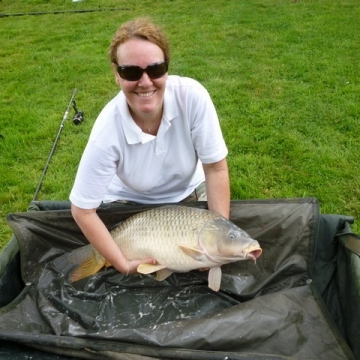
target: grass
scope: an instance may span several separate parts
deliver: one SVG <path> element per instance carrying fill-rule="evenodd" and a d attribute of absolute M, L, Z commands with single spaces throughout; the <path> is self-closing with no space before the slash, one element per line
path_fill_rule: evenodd
<path fill-rule="evenodd" d="M 170 73 L 193 77 L 201 82 L 209 90 L 218 111 L 229 152 L 232 199 L 317 197 L 323 213 L 334 213 L 360 217 L 359 132 L 359 82 L 360 68 L 358 64 L 360 25 L 360 10 L 357 0 L 257 0 L 236 1 L 208 0 L 196 2 L 181 0 L 148 1 L 90 0 L 74 3 L 70 0 L 16 0 L 3 0 L 0 4 L 0 14 L 11 15 L 0 17 L 0 34 L 2 41 L 0 53 L 1 93 L 0 154 L 0 249 L 12 235 L 4 217 L 10 212 L 25 211 L 32 199 L 74 88 L 78 88 L 76 102 L 79 109 L 85 111 L 86 120 L 79 127 L 72 124 L 73 111 L 66 122 L 37 200 L 67 200 L 80 158 L 96 116 L 102 108 L 117 92 L 107 57 L 109 41 L 119 24 L 134 17 L 147 15 L 163 27 L 172 43 L 172 58 Z M 359 233 L 360 227 L 356 220 L 353 229 Z M 99 10 L 91 12 L 73 12 L 84 9 Z M 44 13 L 40 15 L 18 15 L 30 13 Z"/>

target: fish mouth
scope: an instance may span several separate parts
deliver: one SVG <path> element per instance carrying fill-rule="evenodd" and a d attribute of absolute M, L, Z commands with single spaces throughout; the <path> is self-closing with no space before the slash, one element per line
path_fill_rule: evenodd
<path fill-rule="evenodd" d="M 260 257 L 262 253 L 262 249 L 260 248 L 253 250 L 247 253 L 246 252 L 245 258 L 252 259 L 256 263 L 257 258 L 259 258 Z"/>

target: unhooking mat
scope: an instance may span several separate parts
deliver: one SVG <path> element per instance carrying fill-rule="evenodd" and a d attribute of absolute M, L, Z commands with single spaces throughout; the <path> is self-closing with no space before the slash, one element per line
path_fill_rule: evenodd
<path fill-rule="evenodd" d="M 162 282 L 157 282 L 153 276 L 137 275 L 124 276 L 112 268 L 102 270 L 97 274 L 72 285 L 67 278 L 73 267 L 67 256 L 71 250 L 87 243 L 68 210 L 46 211 L 34 211 L 9 215 L 8 221 L 19 243 L 21 258 L 21 270 L 25 288 L 15 300 L 0 310 L 0 339 L 20 342 L 47 350 L 86 359 L 141 359 L 150 358 L 183 359 L 316 359 L 356 359 L 329 315 L 313 281 L 315 252 L 319 226 L 319 205 L 315 199 L 295 199 L 279 201 L 231 201 L 231 220 L 260 242 L 263 252 L 257 262 L 245 261 L 223 266 L 221 290 L 215 293 L 207 287 L 207 272 L 194 271 L 183 274 L 174 274 Z M 108 229 L 135 213 L 153 206 L 115 206 L 97 210 Z M 188 206 L 206 207 L 206 203 L 195 203 Z M 125 353 L 130 357 L 117 357 Z"/>

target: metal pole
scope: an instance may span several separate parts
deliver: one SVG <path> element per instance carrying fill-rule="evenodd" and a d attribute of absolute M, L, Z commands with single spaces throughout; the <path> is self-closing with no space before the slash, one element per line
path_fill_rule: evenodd
<path fill-rule="evenodd" d="M 46 164 L 39 182 L 38 184 L 33 198 L 32 201 L 35 201 L 41 188 L 43 180 L 45 176 L 49 166 L 50 162 L 55 150 L 58 141 L 65 122 L 66 121 L 70 111 L 70 109 L 72 105 L 78 90 L 75 88 L 68 106 L 65 112 L 59 128 L 58 132 L 51 150 Z"/>

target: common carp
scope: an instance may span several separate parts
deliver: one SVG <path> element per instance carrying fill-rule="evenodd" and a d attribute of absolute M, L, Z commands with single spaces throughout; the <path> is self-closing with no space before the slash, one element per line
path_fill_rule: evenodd
<path fill-rule="evenodd" d="M 261 255 L 262 250 L 258 242 L 250 237 L 249 234 L 224 217 L 214 212 L 208 210 L 177 205 L 167 205 L 137 213 L 114 227 L 110 233 L 124 255 L 128 260 L 153 258 L 157 264 L 140 264 L 137 269 L 138 273 L 145 274 L 157 273 L 156 279 L 160 281 L 164 280 L 174 272 L 186 272 L 197 269 L 209 268 L 208 285 L 213 290 L 218 292 L 221 282 L 221 265 L 242 260 L 250 259 L 255 260 Z M 111 266 L 100 253 L 89 244 L 73 251 L 70 256 L 74 263 L 82 264 L 72 273 L 70 280 L 74 282 L 96 273 L 104 266 Z"/>

